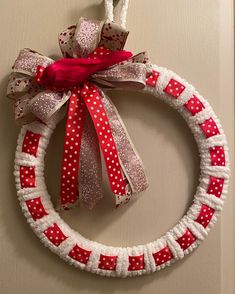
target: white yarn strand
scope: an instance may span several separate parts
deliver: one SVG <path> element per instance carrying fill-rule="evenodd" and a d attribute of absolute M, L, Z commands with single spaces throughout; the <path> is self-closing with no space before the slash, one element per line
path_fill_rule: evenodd
<path fill-rule="evenodd" d="M 105 8 L 105 15 L 108 20 L 113 21 L 114 21 L 114 13 L 113 0 L 105 0 L 105 4 L 104 2 Z"/>
<path fill-rule="evenodd" d="M 126 28 L 127 12 L 129 4 L 129 0 L 122 0 L 122 5 L 120 13 L 119 18 L 117 21 L 120 25 L 122 28 Z M 105 15 L 108 20 L 113 21 L 114 21 L 114 9 L 113 0 L 105 0 Z"/>
<path fill-rule="evenodd" d="M 122 0 L 122 7 L 120 15 L 120 24 L 122 28 L 126 28 L 127 12 L 129 4 L 129 0 Z"/>

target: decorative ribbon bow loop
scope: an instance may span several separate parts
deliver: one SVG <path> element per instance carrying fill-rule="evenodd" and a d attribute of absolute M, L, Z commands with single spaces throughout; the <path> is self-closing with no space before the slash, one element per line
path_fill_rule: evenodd
<path fill-rule="evenodd" d="M 68 208 L 75 205 L 79 199 L 85 207 L 92 208 L 102 196 L 101 184 L 102 180 L 100 150 L 102 151 L 111 189 L 116 196 L 116 205 L 128 202 L 132 194 L 138 193 L 146 189 L 148 185 L 144 170 L 143 165 L 132 143 L 121 119 L 115 107 L 101 88 L 127 88 L 140 89 L 144 87 L 148 68 L 148 58 L 144 52 L 134 56 L 129 52 L 123 50 L 128 32 L 116 24 L 110 21 L 102 22 L 81 18 L 77 26 L 70 27 L 59 35 L 59 42 L 62 53 L 65 58 L 55 61 L 29 49 L 23 49 L 15 62 L 8 86 L 7 95 L 15 101 L 15 119 L 23 125 L 38 119 L 46 123 L 66 102 L 68 107 L 61 178 L 60 204 L 62 208 Z"/>

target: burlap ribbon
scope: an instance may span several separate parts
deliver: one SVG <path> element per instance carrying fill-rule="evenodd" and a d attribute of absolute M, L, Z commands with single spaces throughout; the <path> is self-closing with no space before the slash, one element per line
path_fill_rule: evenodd
<path fill-rule="evenodd" d="M 103 90 L 113 88 L 142 89 L 145 85 L 145 81 L 148 70 L 148 59 L 145 52 L 119 62 L 115 62 L 107 67 L 87 75 L 86 79 L 78 80 L 76 87 L 54 87 L 56 77 L 49 77 L 54 80 L 50 86 L 41 83 L 46 71 L 54 66 L 54 72 L 56 76 L 55 64 L 62 62 L 69 63 L 71 59 L 91 62 L 96 62 L 96 58 L 103 60 L 102 54 L 108 54 L 112 57 L 123 49 L 128 35 L 127 31 L 115 23 L 108 21 L 97 21 L 81 18 L 77 25 L 69 27 L 59 35 L 59 44 L 63 55 L 66 60 L 55 61 L 32 50 L 28 49 L 21 50 L 13 66 L 13 71 L 10 77 L 7 92 L 8 97 L 14 99 L 15 120 L 21 124 L 26 124 L 36 120 L 40 120 L 45 123 L 58 111 L 64 106 L 68 105 L 67 129 L 69 124 L 69 116 L 75 124 L 81 125 L 78 157 L 73 151 L 69 151 L 72 158 L 77 158 L 76 168 L 77 174 L 74 181 L 78 181 L 78 187 L 66 189 L 70 192 L 63 191 L 64 181 L 61 177 L 61 203 L 63 208 L 67 208 L 76 204 L 79 196 L 81 203 L 89 208 L 93 207 L 102 196 L 101 185 L 101 163 L 99 149 L 99 144 L 103 154 L 111 188 L 116 197 L 116 205 L 127 202 L 132 194 L 138 193 L 147 188 L 147 182 L 142 162 L 135 150 L 122 121 L 116 109 Z M 101 119 L 101 127 L 111 132 L 112 147 L 116 156 L 111 163 L 108 159 L 110 155 L 106 154 L 107 144 L 100 133 L 96 123 L 96 119 Z M 104 116 L 107 120 L 107 126 L 103 125 L 99 110 L 95 105 L 96 115 L 89 105 L 88 95 L 92 95 L 92 90 L 100 101 Z M 76 120 L 77 113 L 71 112 L 71 101 L 76 104 L 81 113 L 84 109 L 84 114 L 81 118 L 81 122 Z M 112 171 L 116 170 L 114 164 L 120 169 L 120 185 L 112 178 Z M 93 66 L 89 70 L 82 64 L 79 68 L 85 72 L 92 72 Z M 65 165 L 66 151 L 70 147 L 65 145 L 62 169 Z M 123 191 L 118 190 L 118 186 L 123 185 Z M 68 172 L 66 172 L 66 179 L 70 179 Z M 66 74 L 70 77 L 70 69 Z M 113 180 L 116 182 L 113 187 Z"/>

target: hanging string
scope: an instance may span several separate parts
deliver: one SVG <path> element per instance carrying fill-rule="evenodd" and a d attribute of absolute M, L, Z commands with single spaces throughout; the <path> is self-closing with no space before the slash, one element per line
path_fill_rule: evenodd
<path fill-rule="evenodd" d="M 129 2 L 129 0 L 120 0 L 122 1 L 121 12 L 120 10 L 119 20 L 117 21 L 121 26 L 121 27 L 125 28 L 126 26 L 127 13 Z M 104 0 L 105 8 L 105 14 L 107 19 L 111 21 L 114 21 L 114 3 L 113 5 L 114 0 Z"/>
<path fill-rule="evenodd" d="M 105 15 L 108 20 L 113 21 L 114 21 L 114 13 L 113 0 L 107 0 L 103 1 L 106 3 L 104 3 L 105 7 Z"/>
<path fill-rule="evenodd" d="M 126 28 L 127 12 L 129 3 L 129 0 L 122 0 L 122 7 L 120 15 L 120 25 L 124 28 Z"/>

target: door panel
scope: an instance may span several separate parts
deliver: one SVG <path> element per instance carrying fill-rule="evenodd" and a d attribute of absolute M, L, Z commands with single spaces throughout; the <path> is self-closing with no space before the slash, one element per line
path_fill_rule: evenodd
<path fill-rule="evenodd" d="M 29 47 L 52 57 L 60 55 L 56 34 L 82 17 L 103 18 L 103 4 L 101 0 L 39 0 L 1 0 L 0 18 L 1 22 L 1 44 L 0 48 L 1 70 L 0 91 L 1 95 L 0 120 L 0 178 L 1 192 L 0 219 L 0 288 L 4 294 L 58 293 L 74 294 L 123 293 L 199 294 L 232 294 L 234 274 L 234 189 L 234 182 L 232 178 L 229 193 L 222 216 L 216 226 L 198 249 L 185 259 L 162 271 L 148 276 L 123 280 L 102 278 L 70 267 L 46 249 L 34 235 L 21 213 L 16 195 L 12 173 L 15 147 L 19 128 L 14 123 L 10 102 L 5 97 L 8 73 L 15 58 L 21 48 Z M 166 105 L 149 96 L 137 93 L 123 91 L 110 94 L 122 117 L 133 141 L 145 165 L 150 184 L 149 189 L 126 207 L 114 210 L 112 198 L 106 182 L 104 191 L 106 197 L 92 212 L 79 208 L 62 214 L 64 219 L 74 228 L 88 238 L 111 245 L 126 246 L 149 242 L 169 230 L 186 211 L 192 201 L 199 173 L 199 161 L 196 143 L 182 118 Z M 131 31 L 126 48 L 136 53 L 147 49 L 152 62 L 171 69 L 194 85 L 199 92 L 208 100 L 221 120 L 229 142 L 231 160 L 233 164 L 234 115 L 233 46 L 233 2 L 229 0 L 199 0 L 195 1 L 183 0 L 131 0 L 128 15 L 127 27 Z M 64 129 L 64 122 L 57 129 L 49 146 L 46 161 L 46 181 L 54 202 L 58 189 Z"/>

